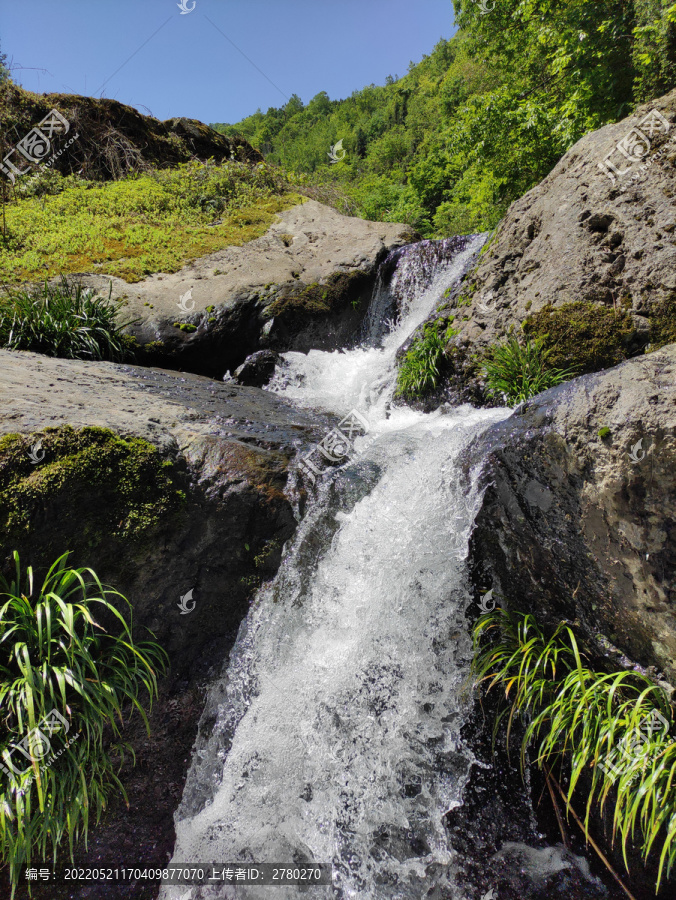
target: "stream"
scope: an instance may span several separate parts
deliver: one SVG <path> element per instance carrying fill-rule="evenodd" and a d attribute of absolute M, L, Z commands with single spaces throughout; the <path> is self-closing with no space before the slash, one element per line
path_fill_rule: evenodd
<path fill-rule="evenodd" d="M 480 502 L 477 471 L 463 471 L 458 461 L 466 446 L 489 425 L 510 416 L 510 409 L 442 408 L 429 415 L 395 403 L 396 351 L 470 266 L 485 239 L 477 236 L 408 245 L 387 261 L 390 277 L 377 282 L 360 346 L 349 351 L 286 353 L 269 389 L 303 407 L 344 417 L 354 410 L 365 423 L 348 463 L 316 475 L 311 500 L 274 580 L 261 588 L 242 626 L 222 678 L 212 686 L 176 823 L 175 861 L 295 863 L 316 862 L 333 864 L 332 887 L 275 887 L 274 900 L 303 896 L 399 900 L 427 895 L 462 900 L 465 896 L 454 880 L 454 853 L 443 824 L 444 813 L 460 804 L 473 758 L 460 736 L 468 705 L 467 678 L 472 646 L 464 615 L 470 600 L 466 563 L 470 531 Z M 164 886 L 161 900 L 270 897 L 270 887 Z"/>

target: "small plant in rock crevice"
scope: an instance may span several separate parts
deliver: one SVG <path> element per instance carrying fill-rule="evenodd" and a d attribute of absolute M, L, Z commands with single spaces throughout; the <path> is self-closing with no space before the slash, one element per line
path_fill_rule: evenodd
<path fill-rule="evenodd" d="M 531 718 L 521 744 L 521 760 L 524 767 L 529 746 L 535 763 L 546 772 L 555 765 L 569 778 L 566 801 L 567 808 L 583 775 L 587 797 L 584 829 L 587 834 L 592 809 L 611 803 L 613 808 L 612 837 L 619 838 L 628 871 L 627 847 L 640 835 L 643 858 L 658 854 L 657 888 L 676 862 L 676 745 L 673 713 L 665 692 L 647 677 L 633 670 L 605 672 L 591 667 L 571 628 L 563 621 L 549 638 L 531 615 L 498 608 L 479 617 L 474 628 L 475 657 L 471 671 L 478 685 L 504 692 L 505 703 L 494 724 L 494 739 L 501 721 L 507 716 L 507 740 L 509 745 L 514 717 L 525 714 Z M 645 723 L 658 722 L 654 728 Z"/>

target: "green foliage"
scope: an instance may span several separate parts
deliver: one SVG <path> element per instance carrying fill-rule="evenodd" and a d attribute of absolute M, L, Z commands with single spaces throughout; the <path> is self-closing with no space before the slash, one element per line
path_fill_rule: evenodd
<path fill-rule="evenodd" d="M 458 33 L 450 40 L 443 40 L 402 78 L 388 78 L 384 86 L 370 85 L 341 101 L 333 101 L 322 91 L 305 107 L 297 96 L 284 108 L 258 112 L 236 124 L 212 126 L 231 137 L 242 135 L 272 161 L 326 189 L 333 182 L 341 212 L 353 201 L 356 213 L 375 220 L 407 222 L 428 237 L 490 229 L 501 219 L 509 205 L 542 179 L 584 133 L 625 116 L 639 103 L 667 92 L 676 81 L 676 5 L 670 0 L 571 0 L 562 4 L 544 0 L 497 0 L 488 15 L 482 15 L 480 4 L 466 0 L 454 0 Z M 345 161 L 332 166 L 326 154 L 339 138 L 347 152 Z"/>
<path fill-rule="evenodd" d="M 10 81 L 11 75 L 10 71 L 6 64 L 7 59 L 6 54 L 0 52 L 0 85 L 9 81 Z"/>
<path fill-rule="evenodd" d="M 51 567 L 42 585 L 35 585 L 31 567 L 22 578 L 19 556 L 15 551 L 13 581 L 0 580 L 0 753 L 4 769 L 0 782 L 0 854 L 10 868 L 11 883 L 15 886 L 20 872 L 36 855 L 41 861 L 56 860 L 59 848 L 67 837 L 72 861 L 75 842 L 86 837 L 93 817 L 98 822 L 113 787 L 126 794 L 117 774 L 125 755 L 131 748 L 121 740 L 124 715 L 138 710 L 148 729 L 148 721 L 140 699 L 147 692 L 149 704 L 157 693 L 157 675 L 166 669 L 166 654 L 153 640 L 137 641 L 132 635 L 131 605 L 119 592 L 103 586 L 92 569 L 70 569 L 65 553 Z M 15 747 L 23 741 L 30 761 Z M 44 720 L 53 710 L 59 714 L 48 725 Z M 48 744 L 37 734 L 36 728 L 47 738 Z M 127 606 L 127 616 L 119 611 Z"/>
<path fill-rule="evenodd" d="M 549 305 L 527 319 L 523 324 L 524 332 L 540 342 L 549 355 L 549 362 L 553 367 L 574 368 L 578 374 L 597 371 L 617 365 L 629 356 L 629 344 L 635 333 L 631 315 L 597 303 L 578 301 L 556 307 Z"/>
<path fill-rule="evenodd" d="M 13 290 L 0 297 L 0 346 L 10 350 L 25 350 L 62 358 L 122 361 L 127 353 L 128 343 L 117 320 L 118 307 L 108 299 L 97 297 L 92 289 L 83 289 L 81 285 L 70 286 L 63 276 L 59 284 L 51 285 L 46 282 L 40 289 Z"/>
<path fill-rule="evenodd" d="M 603 427 L 598 430 L 598 437 L 602 440 L 610 436 L 611 432 L 610 428 L 606 426 Z"/>
<path fill-rule="evenodd" d="M 425 326 L 422 336 L 416 339 L 405 355 L 400 366 L 397 379 L 397 395 L 410 398 L 419 397 L 437 386 L 440 373 L 440 364 L 444 355 L 445 346 L 451 338 L 458 332 L 449 325 L 444 337 L 439 331 L 435 324 Z"/>
<path fill-rule="evenodd" d="M 523 766 L 529 745 L 533 746 L 538 767 L 556 765 L 569 774 L 567 800 L 569 804 L 578 785 L 587 793 L 585 826 L 588 830 L 591 811 L 598 804 L 602 812 L 612 790 L 614 798 L 613 837 L 620 836 L 626 866 L 628 870 L 627 849 L 638 831 L 641 836 L 644 859 L 652 852 L 659 852 L 658 888 L 666 868 L 667 879 L 676 857 L 676 796 L 672 787 L 676 771 L 676 744 L 670 734 L 673 730 L 673 713 L 663 690 L 635 671 L 605 672 L 589 667 L 571 628 L 562 622 L 548 639 L 532 616 L 498 609 L 480 617 L 474 629 L 475 657 L 472 674 L 489 689 L 496 687 L 503 691 L 507 705 L 496 718 L 494 736 L 506 715 L 508 745 L 515 715 L 526 714 L 531 717 L 520 748 Z M 645 728 L 647 723 L 654 723 L 656 711 L 668 725 Z M 614 766 L 619 772 L 617 779 L 607 766 Z"/>
<path fill-rule="evenodd" d="M 489 395 L 499 401 L 506 400 L 513 404 L 517 404 L 565 381 L 575 374 L 573 370 L 563 370 L 551 366 L 548 358 L 551 352 L 544 349 L 541 341 L 527 340 L 523 345 L 514 337 L 510 337 L 504 344 L 492 346 L 482 363 L 482 371 L 487 383 Z"/>
<path fill-rule="evenodd" d="M 7 237 L 0 259 L 0 282 L 10 284 L 43 279 L 62 273 L 86 271 L 114 275 L 133 283 L 154 272 L 175 272 L 191 260 L 231 245 L 239 246 L 263 234 L 274 220 L 276 213 L 302 200 L 290 191 L 278 173 L 262 163 L 255 166 L 231 161 L 222 164 L 191 162 L 173 168 L 131 175 L 114 182 L 89 182 L 73 176 L 23 176 L 17 179 L 17 198 L 6 207 Z"/>

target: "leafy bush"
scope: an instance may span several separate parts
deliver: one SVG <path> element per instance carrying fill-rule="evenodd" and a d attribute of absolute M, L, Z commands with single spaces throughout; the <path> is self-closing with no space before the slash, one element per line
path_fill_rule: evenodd
<path fill-rule="evenodd" d="M 416 340 L 404 357 L 399 370 L 397 380 L 397 396 L 416 397 L 436 387 L 440 376 L 439 365 L 444 353 L 445 345 L 456 332 L 449 326 L 444 338 L 440 333 L 435 325 L 429 325 L 424 328 L 422 337 Z"/>
<path fill-rule="evenodd" d="M 574 371 L 547 367 L 549 352 L 543 349 L 542 342 L 528 340 L 522 346 L 516 337 L 511 337 L 502 345 L 494 346 L 482 363 L 482 370 L 487 382 L 489 395 L 500 402 L 505 399 L 514 404 L 521 402 L 565 381 L 574 375 Z"/>
<path fill-rule="evenodd" d="M 126 796 L 117 774 L 129 746 L 120 740 L 124 710 L 137 710 L 148 728 L 148 720 L 138 697 L 147 691 L 149 703 L 157 693 L 157 675 L 166 669 L 166 653 L 153 641 L 134 641 L 130 607 L 128 621 L 117 608 L 121 604 L 131 605 L 119 593 L 102 585 L 93 570 L 68 568 L 66 553 L 55 562 L 37 591 L 30 566 L 23 582 L 19 556 L 14 552 L 15 574 L 11 584 L 0 578 L 0 758 L 3 768 L 0 778 L 0 854 L 10 868 L 11 881 L 15 886 L 19 871 L 35 857 L 56 859 L 58 849 L 67 835 L 72 860 L 75 840 L 87 836 L 92 811 L 98 821 L 112 787 L 116 787 Z"/>
<path fill-rule="evenodd" d="M 508 703 L 495 720 L 494 736 L 503 718 L 508 715 L 507 739 L 509 743 L 513 718 L 520 713 L 531 717 L 520 748 L 523 766 L 528 745 L 535 745 L 535 760 L 540 768 L 555 765 L 569 772 L 568 805 L 582 776 L 586 774 L 585 785 L 589 784 L 584 827 L 588 831 L 591 809 L 599 803 L 601 813 L 612 789 L 614 793 L 613 836 L 620 835 L 625 864 L 628 870 L 627 847 L 637 830 L 641 833 L 644 859 L 661 844 L 657 882 L 658 888 L 666 866 L 667 879 L 676 857 L 676 795 L 672 789 L 676 771 L 676 744 L 670 735 L 673 730 L 672 711 L 664 691 L 636 671 L 606 672 L 593 670 L 585 662 L 572 629 L 562 622 L 549 639 L 531 615 L 497 609 L 480 617 L 474 629 L 475 657 L 472 674 L 489 689 L 498 686 Z"/>
<path fill-rule="evenodd" d="M 51 285 L 46 282 L 38 291 L 28 289 L 11 291 L 4 297 L 0 297 L 0 346 L 10 350 L 25 350 L 68 359 L 87 359 L 120 361 L 126 356 L 128 340 L 117 321 L 118 307 L 108 299 L 97 297 L 92 289 L 83 289 L 81 285 L 71 286 L 63 276 L 59 284 Z"/>

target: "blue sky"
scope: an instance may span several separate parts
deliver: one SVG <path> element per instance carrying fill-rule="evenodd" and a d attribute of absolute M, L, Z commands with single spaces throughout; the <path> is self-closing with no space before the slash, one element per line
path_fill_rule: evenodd
<path fill-rule="evenodd" d="M 191 13 L 181 14 L 176 0 L 0 0 L 0 44 L 14 67 L 12 76 L 25 87 L 36 92 L 66 92 L 111 97 L 158 117 L 187 116 L 207 122 L 235 122 L 257 110 L 285 104 L 285 98 L 296 92 L 306 103 L 322 89 L 337 100 L 370 83 L 383 84 L 387 74 L 404 76 L 410 61 L 418 62 L 441 37 L 449 38 L 454 33 L 452 0 L 211 0 L 184 0 Z"/>

